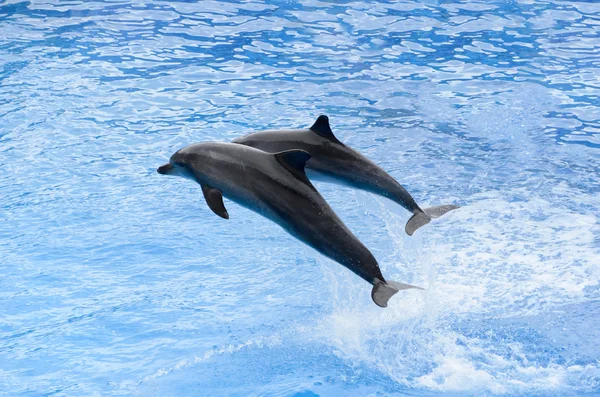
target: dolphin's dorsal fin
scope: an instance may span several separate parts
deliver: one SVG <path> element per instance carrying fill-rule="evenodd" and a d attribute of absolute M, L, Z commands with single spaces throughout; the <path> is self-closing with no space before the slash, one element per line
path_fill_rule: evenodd
<path fill-rule="evenodd" d="M 280 164 L 290 171 L 295 175 L 305 182 L 310 184 L 306 176 L 305 172 L 305 168 L 306 162 L 312 157 L 309 153 L 303 150 L 297 149 L 293 149 L 273 154 Z"/>
<path fill-rule="evenodd" d="M 209 207 L 214 213 L 221 217 L 225 219 L 229 219 L 228 213 L 224 205 L 221 191 L 218 190 L 205 185 L 201 185 L 204 196 Z"/>
<path fill-rule="evenodd" d="M 291 168 L 295 171 L 305 175 L 305 168 L 306 162 L 312 157 L 309 153 L 303 150 L 297 149 L 288 150 L 276 153 L 274 155 L 281 164 L 287 168 Z"/>
<path fill-rule="evenodd" d="M 330 127 L 328 117 L 325 115 L 320 115 L 315 122 L 309 129 L 314 132 L 321 136 L 334 142 L 339 143 L 339 141 L 334 135 Z"/>

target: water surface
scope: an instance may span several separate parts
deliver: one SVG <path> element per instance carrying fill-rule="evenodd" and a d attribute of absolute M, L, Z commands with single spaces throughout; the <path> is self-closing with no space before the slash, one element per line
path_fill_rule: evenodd
<path fill-rule="evenodd" d="M 13 396 L 410 396 L 497 395 L 568 396 L 600 393 L 600 228 L 598 224 L 600 152 L 600 4 L 594 1 L 523 0 L 323 1 L 15 1 L 0 3 L 0 395 Z M 407 237 L 402 230 L 410 214 L 384 198 L 321 182 L 316 186 L 354 233 L 371 249 L 388 278 L 426 287 L 396 295 L 385 311 L 371 303 L 369 284 L 287 235 L 278 226 L 233 203 L 226 202 L 231 220 L 218 219 L 206 206 L 199 187 L 188 180 L 163 177 L 154 171 L 178 148 L 201 140 L 227 141 L 259 129 L 308 127 L 320 113 L 329 115 L 336 136 L 371 158 L 399 180 L 423 206 L 456 203 L 463 207 Z"/>

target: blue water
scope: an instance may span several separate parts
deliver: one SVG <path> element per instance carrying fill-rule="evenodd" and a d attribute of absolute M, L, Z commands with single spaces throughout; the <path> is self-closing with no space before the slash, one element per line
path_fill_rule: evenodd
<path fill-rule="evenodd" d="M 492 395 L 571 396 L 600 394 L 600 183 L 600 2 L 551 0 L 293 1 L 104 1 L 0 1 L 0 396 L 419 396 Z M 319 114 L 328 114 L 335 134 L 395 176 L 423 206 L 456 203 L 463 206 L 408 237 L 402 229 L 410 214 L 386 199 L 335 185 L 316 183 L 319 190 L 355 234 L 371 249 L 388 278 L 426 287 L 396 295 L 384 311 L 371 302 L 369 284 L 297 241 L 273 223 L 227 200 L 231 220 L 225 221 L 208 210 L 198 186 L 187 180 L 161 176 L 155 171 L 177 148 L 205 140 L 226 141 L 261 128 L 307 128 Z"/>

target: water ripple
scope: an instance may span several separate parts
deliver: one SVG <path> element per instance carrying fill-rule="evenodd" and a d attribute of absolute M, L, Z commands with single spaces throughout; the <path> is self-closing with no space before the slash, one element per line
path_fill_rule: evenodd
<path fill-rule="evenodd" d="M 547 0 L 258 1 L 7 1 L 0 3 L 0 242 L 0 389 L 8 395 L 199 395 L 370 395 L 482 395 L 495 394 L 568 395 L 600 392 L 600 373 L 597 362 L 600 232 L 598 227 L 600 151 L 599 3 Z M 226 141 L 258 129 L 306 127 L 321 113 L 329 114 L 336 135 L 377 162 L 406 186 L 420 203 L 457 202 L 464 207 L 410 239 L 401 232 L 408 214 L 367 194 L 328 185 L 317 186 L 338 213 L 379 260 L 386 275 L 428 287 L 425 293 L 405 293 L 385 312 L 373 307 L 365 284 L 280 231 L 277 226 L 232 203 L 226 203 L 233 218 L 223 223 L 206 208 L 196 185 L 158 176 L 154 170 L 177 148 L 199 140 Z"/>

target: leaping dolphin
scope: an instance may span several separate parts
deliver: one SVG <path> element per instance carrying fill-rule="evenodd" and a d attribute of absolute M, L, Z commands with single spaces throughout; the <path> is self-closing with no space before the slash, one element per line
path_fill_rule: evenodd
<path fill-rule="evenodd" d="M 414 199 L 397 181 L 381 168 L 360 153 L 345 145 L 335 137 L 330 127 L 328 117 L 322 114 L 309 129 L 260 131 L 236 139 L 232 142 L 253 147 L 272 153 L 293 149 L 300 149 L 310 153 L 311 157 L 307 164 L 308 176 L 312 179 L 322 179 L 339 183 L 374 193 L 389 198 L 414 214 L 405 225 L 405 230 L 408 235 L 412 235 L 418 228 L 430 222 L 432 218 L 437 218 L 449 211 L 460 207 L 453 205 L 444 205 L 421 209 Z"/>
<path fill-rule="evenodd" d="M 305 165 L 311 155 L 301 150 L 290 150 L 272 154 L 247 146 L 230 143 L 209 142 L 190 145 L 181 149 L 171 156 L 170 162 L 158 168 L 160 174 L 184 176 L 200 184 L 209 208 L 222 218 L 230 219 L 223 202 L 223 196 L 275 222 L 293 236 L 330 258 L 346 267 L 365 280 L 373 285 L 371 297 L 379 307 L 386 307 L 389 298 L 400 290 L 419 287 L 385 280 L 376 260 L 370 252 L 353 234 L 339 218 L 307 178 L 305 172 Z"/>

